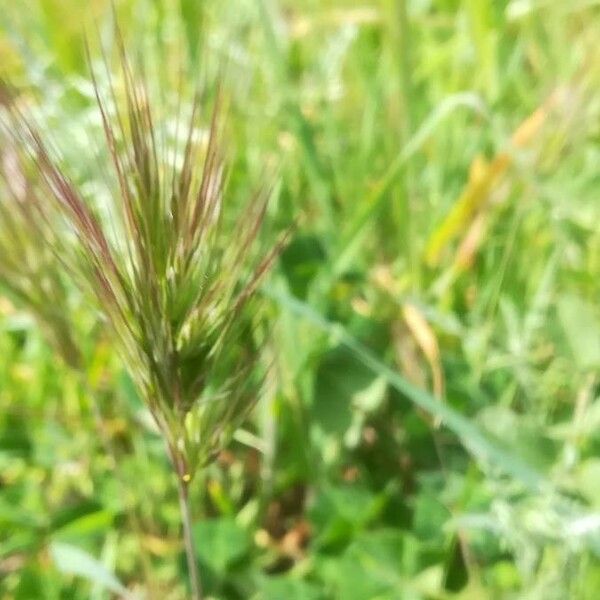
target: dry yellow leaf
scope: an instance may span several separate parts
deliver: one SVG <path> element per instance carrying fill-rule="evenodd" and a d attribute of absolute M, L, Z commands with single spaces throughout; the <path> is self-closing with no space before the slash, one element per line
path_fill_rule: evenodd
<path fill-rule="evenodd" d="M 435 333 L 419 309 L 413 304 L 409 303 L 405 303 L 402 308 L 402 312 L 404 320 L 415 341 L 428 362 L 432 376 L 433 391 L 436 396 L 440 398 L 444 397 L 444 381 L 443 370 L 441 364 L 439 345 Z"/>
<path fill-rule="evenodd" d="M 512 159 L 510 152 L 500 152 L 488 164 L 480 154 L 473 159 L 470 170 L 469 179 L 463 191 L 440 226 L 433 232 L 426 246 L 425 257 L 426 262 L 430 267 L 438 266 L 443 251 L 453 239 L 457 237 L 465 230 L 470 231 L 470 226 L 480 211 L 487 206 L 491 191 L 506 172 L 511 163 Z M 511 137 L 511 145 L 515 148 L 521 148 L 531 143 L 539 133 L 550 113 L 556 106 L 562 95 L 558 89 L 551 94 L 547 100 L 519 125 Z M 471 233 L 467 244 L 471 244 L 471 255 L 475 255 L 473 243 L 476 235 L 485 229 L 478 224 Z"/>

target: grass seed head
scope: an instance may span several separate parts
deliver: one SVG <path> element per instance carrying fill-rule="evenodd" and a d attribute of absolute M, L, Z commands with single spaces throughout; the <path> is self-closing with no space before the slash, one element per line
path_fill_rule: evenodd
<path fill-rule="evenodd" d="M 111 325 L 126 365 L 166 440 L 172 460 L 180 476 L 189 478 L 196 469 L 210 461 L 232 434 L 256 399 L 264 374 L 255 333 L 256 313 L 255 290 L 279 252 L 282 242 L 266 250 L 257 241 L 264 220 L 269 193 L 266 189 L 252 195 L 235 219 L 232 213 L 237 208 L 227 202 L 225 186 L 222 104 L 219 93 L 210 116 L 207 135 L 201 136 L 205 108 L 199 92 L 193 99 L 187 120 L 178 111 L 176 140 L 169 145 L 162 124 L 165 118 L 152 107 L 147 81 L 132 69 L 121 40 L 119 44 L 120 76 L 114 80 L 109 74 L 107 87 L 102 86 L 93 71 L 93 84 L 114 176 L 110 186 L 108 217 L 104 218 L 66 176 L 38 129 L 17 110 L 12 110 L 13 142 L 26 166 L 36 173 L 46 195 L 39 212 L 50 226 L 61 221 L 77 239 L 76 247 L 68 248 L 70 264 Z M 43 238 L 55 250 L 60 247 L 59 231 Z"/>

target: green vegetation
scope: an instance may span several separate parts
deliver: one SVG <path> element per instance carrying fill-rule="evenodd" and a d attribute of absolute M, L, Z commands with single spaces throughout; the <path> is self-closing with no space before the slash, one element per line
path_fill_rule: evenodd
<path fill-rule="evenodd" d="M 143 64 L 144 76 L 123 77 L 109 1 L 35 0 L 27 8 L 5 1 L 0 12 L 0 75 L 13 85 L 0 88 L 0 423 L 0 598 L 10 600 L 136 598 L 181 600 L 190 596 L 174 465 L 191 510 L 193 544 L 206 598 L 389 600 L 596 599 L 600 585 L 600 343 L 599 62 L 600 14 L 596 1 L 481 0 L 253 1 L 115 0 L 115 10 L 132 64 Z M 222 228 L 195 229 L 193 215 L 207 157 L 224 158 L 224 191 L 220 194 L 221 168 L 209 167 L 201 223 L 223 202 Z M 214 146 L 200 144 L 193 160 L 185 141 L 197 87 L 200 92 L 190 140 L 208 140 L 215 102 L 225 123 Z M 173 175 L 152 158 L 157 148 L 181 167 L 176 197 L 165 191 Z M 127 152 L 135 165 L 124 192 L 111 160 L 126 171 Z M 97 91 L 117 142 L 107 147 Z M 112 247 L 116 271 L 106 259 L 102 238 Z M 146 96 L 156 99 L 152 123 L 148 118 Z M 295 223 L 283 250 L 277 241 Z M 22 128 L 25 118 L 44 141 Z M 106 283 L 119 304 L 108 301 Z"/>

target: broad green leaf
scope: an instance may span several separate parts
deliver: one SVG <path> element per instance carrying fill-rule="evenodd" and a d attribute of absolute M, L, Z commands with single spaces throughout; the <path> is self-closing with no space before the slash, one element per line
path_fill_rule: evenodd
<path fill-rule="evenodd" d="M 483 409 L 478 416 L 478 422 L 491 434 L 497 439 L 508 445 L 530 464 L 543 472 L 551 467 L 557 459 L 559 451 L 559 445 L 547 436 L 545 431 L 525 415 L 520 415 L 501 405 L 495 405 Z"/>
<path fill-rule="evenodd" d="M 322 591 L 314 584 L 288 576 L 277 576 L 275 577 L 262 577 L 259 586 L 259 592 L 251 600 L 322 600 L 323 596 Z"/>
<path fill-rule="evenodd" d="M 399 598 L 410 600 L 423 600 L 431 593 L 439 593 L 441 585 L 441 566 L 435 567 L 435 573 L 429 574 L 425 581 L 420 581 L 421 575 L 412 573 L 413 562 L 410 558 L 415 549 L 407 545 L 415 541 L 410 537 L 405 539 L 401 531 L 388 529 L 362 532 L 341 556 L 329 559 L 322 557 L 322 564 L 318 564 L 317 568 L 336 598 L 342 598 L 350 600 L 362 600 L 366 598 L 381 600 L 392 600 Z M 423 587 L 428 590 L 422 593 Z"/>
<path fill-rule="evenodd" d="M 350 427 L 352 420 L 352 409 L 353 399 L 361 392 L 367 390 L 374 380 L 373 372 L 365 366 L 344 348 L 337 348 L 324 355 L 317 369 L 314 387 L 313 401 L 311 408 L 312 422 L 329 434 L 336 434 L 341 437 Z"/>
<path fill-rule="evenodd" d="M 317 533 L 314 542 L 316 546 L 329 548 L 342 546 L 350 541 L 355 532 L 365 527 L 379 516 L 386 504 L 388 497 L 386 492 L 374 494 L 365 488 L 354 485 L 338 486 L 324 485 L 320 491 L 310 509 L 309 516 Z"/>
<path fill-rule="evenodd" d="M 249 538 L 245 530 L 237 524 L 233 518 L 218 518 L 202 521 L 194 525 L 193 534 L 196 551 L 201 562 L 207 565 L 217 573 L 221 575 L 225 574 L 232 565 L 246 555 L 250 546 Z"/>
<path fill-rule="evenodd" d="M 600 366 L 600 323 L 596 313 L 590 304 L 575 295 L 565 295 L 558 301 L 558 313 L 568 342 L 576 362 L 581 368 L 592 368 Z"/>
<path fill-rule="evenodd" d="M 280 260 L 288 281 L 291 290 L 294 295 L 302 299 L 306 298 L 311 282 L 323 266 L 325 258 L 325 252 L 318 237 L 306 235 L 298 237 L 292 241 L 282 254 Z"/>
<path fill-rule="evenodd" d="M 420 539 L 433 540 L 439 543 L 443 540 L 444 536 L 443 527 L 450 517 L 448 510 L 441 501 L 439 496 L 428 490 L 423 492 L 416 496 L 414 503 L 413 531 Z"/>

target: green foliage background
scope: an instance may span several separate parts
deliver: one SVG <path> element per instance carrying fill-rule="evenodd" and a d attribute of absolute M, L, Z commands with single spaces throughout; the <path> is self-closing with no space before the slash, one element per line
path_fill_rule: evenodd
<path fill-rule="evenodd" d="M 276 173 L 271 220 L 283 225 L 300 215 L 297 231 L 263 290 L 272 374 L 264 396 L 228 451 L 193 484 L 198 556 L 209 595 L 215 598 L 383 600 L 521 598 L 594 600 L 600 588 L 600 323 L 599 80 L 600 15 L 597 1 L 486 0 L 272 1 L 116 0 L 118 20 L 133 53 L 145 56 L 149 78 L 160 89 L 175 90 L 183 72 L 211 80 L 224 72 L 231 165 L 231 202 L 252 192 L 267 173 Z M 74 372 L 58 358 L 24 303 L 0 294 L 0 598 L 13 599 L 185 598 L 187 593 L 175 487 L 164 450 L 131 383 L 93 311 L 73 290 L 65 307 L 84 355 L 84 374 Z M 84 25 L 110 43 L 109 1 L 37 0 L 19 3 L 0 0 L 0 65 L 3 73 L 35 97 L 44 123 L 76 179 L 97 195 L 101 132 L 83 46 Z"/>

